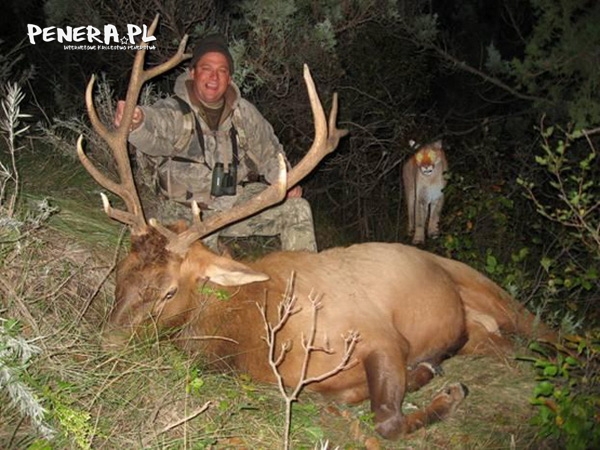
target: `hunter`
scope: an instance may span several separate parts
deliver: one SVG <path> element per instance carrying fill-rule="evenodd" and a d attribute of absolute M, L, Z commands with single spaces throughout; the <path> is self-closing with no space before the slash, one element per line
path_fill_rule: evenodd
<path fill-rule="evenodd" d="M 217 34 L 206 37 L 196 46 L 188 69 L 176 79 L 173 96 L 158 101 L 151 106 L 136 106 L 128 141 L 135 147 L 139 163 L 151 174 L 144 179 L 164 200 L 153 214 L 161 221 L 172 221 L 183 218 L 189 219 L 191 201 L 197 201 L 204 217 L 225 210 L 254 196 L 276 179 L 278 168 L 277 154 L 286 155 L 271 125 L 252 104 L 241 96 L 239 89 L 233 82 L 234 62 L 224 36 Z M 284 202 L 250 218 L 223 229 L 218 234 L 227 237 L 264 236 L 279 236 L 283 250 L 317 251 L 311 208 L 306 199 L 302 198 L 302 188 L 298 185 L 290 188 Z M 122 121 L 124 101 L 118 101 L 114 121 L 117 126 Z M 205 244 L 215 249 L 218 235 L 214 234 L 205 239 Z"/>

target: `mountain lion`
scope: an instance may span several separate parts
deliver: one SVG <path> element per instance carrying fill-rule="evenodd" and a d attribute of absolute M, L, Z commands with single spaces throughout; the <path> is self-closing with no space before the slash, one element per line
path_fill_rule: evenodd
<path fill-rule="evenodd" d="M 441 140 L 430 144 L 420 146 L 415 154 L 410 157 L 403 167 L 403 183 L 408 212 L 408 233 L 413 236 L 412 244 L 422 244 L 425 240 L 425 228 L 427 224 L 427 235 L 432 238 L 439 236 L 439 221 L 443 203 L 443 190 L 446 184 L 444 173 L 447 169 L 447 162 Z M 411 140 L 411 145 L 415 144 Z"/>

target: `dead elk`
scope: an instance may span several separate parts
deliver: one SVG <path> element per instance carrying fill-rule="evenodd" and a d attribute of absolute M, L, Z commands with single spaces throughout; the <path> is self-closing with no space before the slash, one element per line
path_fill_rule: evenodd
<path fill-rule="evenodd" d="M 546 327 L 534 328 L 534 317 L 493 282 L 469 266 L 402 244 L 367 243 L 315 253 L 275 252 L 255 262 L 240 262 L 212 253 L 198 240 L 219 229 L 281 201 L 287 189 L 308 174 L 337 144 L 346 131 L 336 129 L 337 101 L 335 96 L 328 123 L 307 68 L 304 73 L 315 124 L 315 140 L 302 161 L 287 174 L 282 163 L 280 181 L 244 205 L 202 222 L 198 209 L 193 207 L 193 225 L 168 227 L 144 218 L 127 157 L 127 132 L 142 83 L 178 64 L 184 57 L 185 39 L 174 57 L 162 65 L 143 71 L 144 49 L 136 55 L 127 97 L 124 118 L 119 129 L 110 131 L 99 121 L 92 99 L 93 78 L 87 87 L 86 102 L 90 119 L 96 131 L 109 143 L 118 167 L 119 182 L 112 181 L 93 166 L 78 142 L 78 157 L 97 182 L 123 199 L 127 210 L 115 210 L 103 196 L 105 210 L 110 217 L 131 226 L 131 251 L 118 267 L 115 304 L 104 335 L 108 342 L 119 343 L 148 324 L 163 330 L 173 330 L 170 336 L 178 346 L 213 363 L 245 372 L 258 381 L 272 382 L 276 379 L 269 364 L 262 317 L 256 303 L 263 303 L 272 320 L 286 291 L 290 275 L 294 274 L 293 294 L 298 298 L 296 312 L 278 334 L 278 342 L 289 342 L 289 350 L 277 369 L 289 385 L 297 385 L 303 361 L 302 336 L 312 325 L 310 295 L 319 294 L 322 304 L 315 327 L 315 347 L 328 347 L 337 355 L 344 354 L 344 334 L 353 329 L 361 335 L 352 355 L 356 363 L 333 376 L 308 387 L 352 404 L 369 398 L 378 433 L 387 438 L 394 439 L 449 415 L 467 394 L 462 384 L 454 384 L 435 396 L 428 406 L 406 415 L 401 411 L 405 394 L 429 382 L 443 360 L 459 352 L 484 353 L 491 349 L 511 347 L 505 333 L 518 333 L 528 338 L 553 335 Z M 328 354 L 316 352 L 311 355 L 306 376 L 315 376 L 332 370 L 338 362 Z M 156 28 L 156 19 L 149 32 Z"/>

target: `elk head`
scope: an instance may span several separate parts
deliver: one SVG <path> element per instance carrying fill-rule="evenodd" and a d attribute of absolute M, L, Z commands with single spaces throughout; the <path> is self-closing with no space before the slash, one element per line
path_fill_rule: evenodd
<path fill-rule="evenodd" d="M 177 53 L 166 62 L 150 69 L 144 70 L 145 48 L 139 49 L 136 55 L 125 100 L 126 104 L 120 127 L 111 131 L 101 122 L 95 109 L 92 93 L 94 82 L 93 76 L 88 84 L 85 97 L 88 114 L 94 129 L 110 147 L 117 167 L 118 177 L 117 183 L 98 170 L 86 155 L 82 147 L 82 137 L 78 139 L 77 150 L 81 163 L 99 184 L 122 199 L 126 210 L 113 209 L 106 195 L 102 194 L 104 209 L 108 217 L 128 225 L 131 230 L 131 252 L 117 267 L 115 304 L 109 320 L 109 327 L 105 334 L 109 341 L 119 343 L 146 322 L 161 328 L 181 325 L 189 316 L 196 287 L 201 279 L 222 285 L 239 285 L 266 280 L 268 276 L 253 270 L 241 263 L 216 255 L 202 245 L 199 240 L 222 228 L 259 212 L 282 201 L 285 197 L 288 188 L 298 183 L 329 153 L 337 147 L 339 141 L 348 131 L 336 129 L 337 97 L 334 93 L 331 113 L 327 121 L 308 67 L 303 69 L 314 121 L 315 134 L 313 143 L 304 158 L 287 174 L 284 160 L 281 156 L 278 181 L 247 202 L 203 221 L 198 207 L 194 202 L 190 212 L 192 219 L 191 226 L 181 223 L 165 226 L 152 219 L 146 220 L 134 181 L 127 150 L 127 139 L 134 112 L 142 86 L 147 81 L 176 66 L 190 55 L 184 54 L 187 36 L 180 43 Z M 149 36 L 153 36 L 158 20 L 157 15 L 149 29 Z"/>

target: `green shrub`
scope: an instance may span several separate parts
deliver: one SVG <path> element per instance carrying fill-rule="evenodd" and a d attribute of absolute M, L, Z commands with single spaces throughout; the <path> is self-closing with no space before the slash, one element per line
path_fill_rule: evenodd
<path fill-rule="evenodd" d="M 584 319 L 590 327 L 597 326 L 599 319 L 595 301 L 600 290 L 600 275 L 597 268 L 600 257 L 600 217 L 598 213 L 600 198 L 600 187 L 596 181 L 600 173 L 595 146 L 592 137 L 593 131 L 578 130 L 572 131 L 562 130 L 557 127 L 541 127 L 541 151 L 535 158 L 538 172 L 518 181 L 524 187 L 526 197 L 531 201 L 543 222 L 538 230 L 541 237 L 546 242 L 541 242 L 544 252 L 540 259 L 542 280 L 538 303 L 543 305 L 559 316 L 571 314 L 580 320 Z"/>
<path fill-rule="evenodd" d="M 537 406 L 537 413 L 532 420 L 534 425 L 538 425 L 540 437 L 555 439 L 562 448 L 569 450 L 582 450 L 600 447 L 600 330 L 596 330 L 581 336 L 568 336 L 559 344 L 547 344 L 533 343 L 530 348 L 541 356 L 532 359 L 537 373 L 538 382 L 531 403 Z"/>

